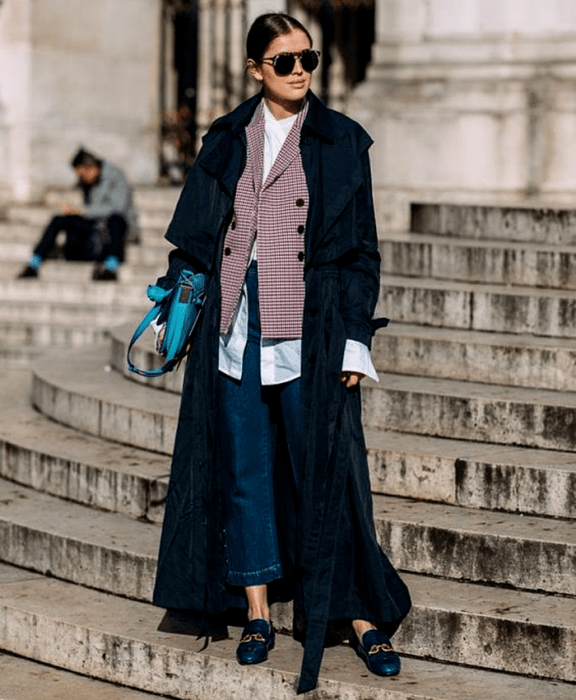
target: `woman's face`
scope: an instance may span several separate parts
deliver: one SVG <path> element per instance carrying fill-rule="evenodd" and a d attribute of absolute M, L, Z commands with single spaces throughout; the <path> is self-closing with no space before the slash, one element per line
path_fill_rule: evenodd
<path fill-rule="evenodd" d="M 249 69 L 254 78 L 263 85 L 265 97 L 268 101 L 278 105 L 290 112 L 297 111 L 310 86 L 311 74 L 303 70 L 300 60 L 296 60 L 292 72 L 285 76 L 278 76 L 270 62 L 262 62 L 258 63 L 250 62 Z M 277 54 L 299 52 L 311 48 L 310 40 L 303 31 L 296 29 L 289 33 L 278 36 L 267 46 L 262 58 L 272 58 Z"/>

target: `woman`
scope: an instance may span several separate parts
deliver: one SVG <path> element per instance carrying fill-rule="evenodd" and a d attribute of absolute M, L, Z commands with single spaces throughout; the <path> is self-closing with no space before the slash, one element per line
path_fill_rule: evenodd
<path fill-rule="evenodd" d="M 328 620 L 350 620 L 354 647 L 372 671 L 382 676 L 398 674 L 401 662 L 388 641 L 411 606 L 406 588 L 376 542 L 360 408 L 359 382 L 366 373 L 375 376 L 369 357 L 380 265 L 374 218 L 368 153 L 371 139 L 357 123 L 323 106 L 310 91 L 311 73 L 319 62 L 308 31 L 295 19 L 275 12 L 257 18 L 247 36 L 248 70 L 263 91 L 212 125 L 185 185 L 166 236 L 174 246 L 167 275 L 158 283 L 172 285 L 183 268 L 208 273 L 207 299 L 187 365 L 160 551 L 154 603 L 167 608 L 199 611 L 209 617 L 237 607 L 247 608 L 247 622 L 236 654 L 240 664 L 263 662 L 275 643 L 269 606 L 273 600 L 294 599 L 294 613 L 305 629 L 305 651 L 298 692 L 315 687 Z"/>

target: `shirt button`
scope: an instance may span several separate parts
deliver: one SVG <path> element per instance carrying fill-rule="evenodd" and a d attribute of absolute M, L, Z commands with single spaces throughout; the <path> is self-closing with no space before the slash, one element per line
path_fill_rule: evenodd
<path fill-rule="evenodd" d="M 304 252 L 300 251 L 298 254 L 298 259 L 301 263 L 304 259 Z"/>
<path fill-rule="evenodd" d="M 224 251 L 224 253 L 227 257 L 228 256 L 231 254 L 231 250 L 230 247 L 226 247 Z"/>
<path fill-rule="evenodd" d="M 304 232 L 304 225 L 299 225 L 297 229 L 297 231 L 299 234 L 303 234 Z"/>
<path fill-rule="evenodd" d="M 303 207 L 305 203 L 304 199 L 300 198 L 296 200 L 296 206 L 299 207 Z"/>

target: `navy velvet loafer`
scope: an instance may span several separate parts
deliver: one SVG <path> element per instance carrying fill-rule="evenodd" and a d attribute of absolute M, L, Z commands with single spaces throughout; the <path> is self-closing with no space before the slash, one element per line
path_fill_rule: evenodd
<path fill-rule="evenodd" d="M 267 660 L 268 656 L 268 651 L 274 647 L 275 637 L 275 633 L 271 623 L 263 619 L 256 619 L 247 623 L 242 633 L 242 637 L 237 649 L 236 654 L 238 662 L 244 665 L 260 663 Z"/>
<path fill-rule="evenodd" d="M 369 670 L 376 675 L 381 676 L 391 676 L 399 674 L 401 667 L 400 658 L 391 645 L 390 639 L 382 632 L 376 629 L 366 631 L 363 635 L 361 643 L 356 639 L 356 652 L 365 662 Z"/>

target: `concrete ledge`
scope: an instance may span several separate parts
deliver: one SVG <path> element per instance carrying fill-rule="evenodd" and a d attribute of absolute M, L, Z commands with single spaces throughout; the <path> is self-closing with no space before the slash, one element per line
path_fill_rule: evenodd
<path fill-rule="evenodd" d="M 31 408 L 17 408 L 0 412 L 0 476 L 11 481 L 69 501 L 158 523 L 162 521 L 170 466 L 169 457 L 105 441 L 52 422 Z"/>
<path fill-rule="evenodd" d="M 374 496 L 374 514 L 376 527 L 384 550 L 398 569 L 456 580 L 511 586 L 517 589 L 576 596 L 576 581 L 573 575 L 573 562 L 576 557 L 576 539 L 573 522 L 555 522 L 552 537 L 550 520 L 464 509 L 460 507 L 409 501 L 386 496 Z M 74 503 L 59 501 L 54 497 L 0 479 L 0 531 L 4 544 L 0 557 L 5 562 L 76 583 L 139 600 L 150 601 L 160 532 L 158 527 L 117 513 L 107 513 Z"/>
<path fill-rule="evenodd" d="M 543 244 L 490 241 L 476 241 L 428 236 L 424 234 L 388 234 L 380 244 L 382 260 L 381 272 L 385 274 L 427 277 L 471 283 L 555 288 L 562 289 L 576 289 L 576 248 L 572 246 L 552 246 Z"/>
<path fill-rule="evenodd" d="M 548 389 L 559 391 L 576 391 L 576 385 L 576 348 L 573 340 L 504 333 L 492 333 L 408 325 L 400 323 L 392 323 L 384 331 L 377 333 L 373 340 L 372 357 L 376 367 L 380 371 L 417 376 L 459 380 L 507 386 Z"/>
<path fill-rule="evenodd" d="M 572 338 L 576 336 L 576 293 L 572 291 L 481 285 L 384 275 L 381 280 L 381 290 L 378 313 L 390 317 L 393 321 L 418 325 L 504 333 L 531 334 L 542 336 Z"/>
<path fill-rule="evenodd" d="M 374 430 L 387 430 L 474 441 L 569 451 L 576 450 L 576 394 L 508 387 L 501 387 L 485 384 L 387 374 L 381 374 L 379 385 L 366 380 L 363 387 L 363 414 L 365 427 Z"/>
<path fill-rule="evenodd" d="M 111 371 L 110 367 L 101 359 L 102 353 L 98 348 L 74 353 L 53 354 L 42 358 L 34 367 L 32 398 L 33 405 L 50 418 L 76 429 L 106 439 L 165 454 L 171 454 L 174 440 L 179 404 L 179 398 L 166 392 L 154 391 L 131 382 Z"/>
<path fill-rule="evenodd" d="M 521 207 L 463 205 L 447 204 L 428 204 L 412 203 L 411 208 L 411 231 L 419 233 L 449 236 L 474 239 L 518 241 L 551 244 L 572 245 L 576 244 L 576 211 L 570 210 Z"/>
<path fill-rule="evenodd" d="M 468 441 L 380 431 L 367 431 L 368 455 L 372 485 L 375 492 L 440 502 L 471 508 L 565 518 L 576 518 L 576 465 L 573 452 L 565 452 L 476 443 Z"/>
<path fill-rule="evenodd" d="M 161 633 L 157 628 L 163 613 L 147 605 L 88 590 L 53 579 L 49 580 L 9 567 L 0 570 L 4 582 L 0 587 L 0 647 L 15 653 L 90 676 L 177 698 L 189 698 L 192 694 L 199 700 L 233 696 L 239 700 L 257 697 L 272 697 L 281 700 L 295 697 L 295 685 L 301 657 L 301 646 L 288 637 L 281 634 L 268 662 L 254 667 L 240 667 L 233 658 L 240 630 L 230 627 L 231 639 L 214 642 L 201 652 L 203 641 L 186 635 Z M 403 672 L 394 679 L 379 679 L 367 673 L 363 664 L 345 645 L 326 649 L 318 688 L 308 696 L 313 700 L 332 698 L 362 700 L 461 700 L 464 687 L 467 700 L 503 697 L 520 700 L 537 697 L 546 700 L 572 700 L 574 686 L 461 667 L 453 667 L 412 658 L 403 658 Z M 419 644 L 425 654 L 431 648 L 447 655 L 474 659 L 479 666 L 491 655 L 500 662 L 500 651 L 491 650 L 488 637 L 482 650 L 483 633 L 501 630 L 514 615 L 503 613 L 485 619 L 475 610 L 468 611 L 459 628 L 453 623 L 446 627 L 445 642 L 441 644 L 437 633 L 448 619 L 442 608 L 422 608 L 418 604 L 395 638 L 397 647 L 405 646 L 405 653 L 416 651 Z M 535 621 L 546 611 L 540 610 L 537 595 L 524 599 L 515 599 L 514 608 L 529 619 L 521 623 L 513 644 L 505 652 L 508 666 L 521 665 L 524 673 L 537 670 L 545 656 L 547 674 L 571 675 L 573 631 L 565 619 L 559 639 L 552 646 L 540 644 L 547 639 L 546 625 Z M 510 604 L 505 598 L 489 602 L 478 592 L 478 605 Z M 409 577 L 409 583 L 417 599 L 421 597 L 417 577 Z M 551 630 L 557 630 L 557 614 L 547 620 Z M 431 580 L 422 578 L 420 589 Z M 526 606 L 535 602 L 528 616 Z M 467 633 L 465 644 L 459 646 Z"/>

